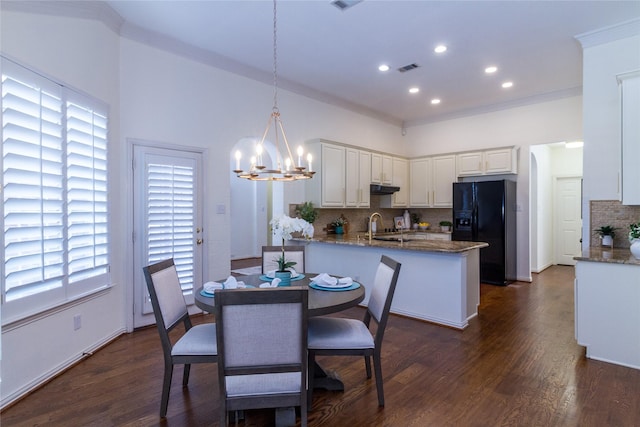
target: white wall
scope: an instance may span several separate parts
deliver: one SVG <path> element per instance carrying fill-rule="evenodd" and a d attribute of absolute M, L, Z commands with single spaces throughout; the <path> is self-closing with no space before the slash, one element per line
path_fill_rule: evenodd
<path fill-rule="evenodd" d="M 3 10 L 0 19 L 2 53 L 33 69 L 100 99 L 110 105 L 110 129 L 109 154 L 111 163 L 119 165 L 120 151 L 119 114 L 119 68 L 118 37 L 104 25 L 91 21 L 12 12 Z M 125 328 L 124 303 L 125 282 L 122 269 L 116 267 L 111 270 L 112 288 L 92 299 L 67 306 L 23 322 L 3 327 L 2 334 L 1 388 L 2 406 L 81 358 L 84 351 L 90 351 L 123 332 Z M 113 266 L 125 265 L 126 261 L 122 237 L 126 206 L 119 197 L 113 197 L 111 207 L 112 262 Z M 117 167 L 110 171 L 109 184 L 113 195 L 125 184 Z M 81 315 L 82 328 L 74 332 L 74 315 Z"/>
<path fill-rule="evenodd" d="M 517 215 L 518 243 L 517 247 L 518 255 L 517 275 L 519 280 L 531 280 L 529 225 L 530 212 L 529 205 L 529 158 L 531 145 L 551 143 L 561 141 L 582 140 L 582 97 L 569 97 L 566 98 L 468 117 L 408 128 L 405 138 L 407 142 L 406 155 L 413 156 L 427 155 L 515 145 L 519 147 L 519 167 L 517 181 L 517 203 L 520 209 Z"/>
<path fill-rule="evenodd" d="M 616 75 L 626 72 L 640 69 L 640 19 L 621 25 L 590 34 L 580 39 L 583 45 L 584 144 L 584 167 L 583 200 L 584 226 L 583 231 L 583 248 L 588 248 L 590 240 L 590 219 L 589 208 L 591 200 L 620 200 L 619 181 L 621 152 L 619 92 L 616 80 Z"/>

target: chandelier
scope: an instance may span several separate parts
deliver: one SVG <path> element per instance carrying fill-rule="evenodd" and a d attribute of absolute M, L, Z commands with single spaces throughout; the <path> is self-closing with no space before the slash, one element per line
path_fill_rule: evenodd
<path fill-rule="evenodd" d="M 251 157 L 249 169 L 244 171 L 239 167 L 242 154 L 239 150 L 235 152 L 236 167 L 233 171 L 238 177 L 254 181 L 292 181 L 312 178 L 315 173 L 312 169 L 312 154 L 306 154 L 306 167 L 303 163 L 304 151 L 300 145 L 297 149 L 297 162 L 294 162 L 294 158 L 286 136 L 277 103 L 278 92 L 277 75 L 277 17 L 276 0 L 273 0 L 273 80 L 274 92 L 273 107 L 264 132 L 260 141 L 257 145 L 255 156 Z M 267 168 L 263 162 L 264 141 L 272 125 L 275 133 L 275 145 L 278 152 L 276 161 L 277 167 L 273 169 Z M 280 134 L 282 138 L 283 152 L 280 151 Z"/>

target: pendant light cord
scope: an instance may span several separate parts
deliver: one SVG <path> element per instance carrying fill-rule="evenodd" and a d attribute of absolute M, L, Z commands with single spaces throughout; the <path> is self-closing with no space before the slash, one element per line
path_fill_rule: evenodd
<path fill-rule="evenodd" d="M 273 81 L 274 89 L 273 112 L 275 113 L 279 112 L 277 99 L 278 93 L 277 68 L 277 13 L 276 0 L 274 0 L 273 3 Z"/>

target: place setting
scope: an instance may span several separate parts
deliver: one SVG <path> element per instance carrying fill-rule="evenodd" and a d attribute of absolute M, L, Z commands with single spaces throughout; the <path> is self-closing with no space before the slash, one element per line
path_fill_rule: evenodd
<path fill-rule="evenodd" d="M 211 281 L 204 283 L 203 288 L 200 292 L 201 295 L 207 297 L 214 297 L 215 290 L 224 289 L 252 288 L 255 286 L 245 284 L 243 281 L 238 281 L 234 276 L 230 276 L 222 283 Z"/>
<path fill-rule="evenodd" d="M 341 278 L 333 277 L 326 273 L 322 273 L 310 279 L 309 287 L 314 289 L 328 291 L 346 291 L 358 289 L 360 285 L 358 282 L 353 281 L 351 277 L 343 277 Z"/>

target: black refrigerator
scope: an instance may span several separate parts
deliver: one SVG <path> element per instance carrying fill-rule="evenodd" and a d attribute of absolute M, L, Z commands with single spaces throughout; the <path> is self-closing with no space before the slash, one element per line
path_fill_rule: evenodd
<path fill-rule="evenodd" d="M 480 282 L 498 285 L 506 285 L 516 280 L 516 182 L 507 180 L 498 181 L 464 182 L 453 184 L 453 225 L 452 240 L 487 242 L 489 246 L 480 250 Z"/>

